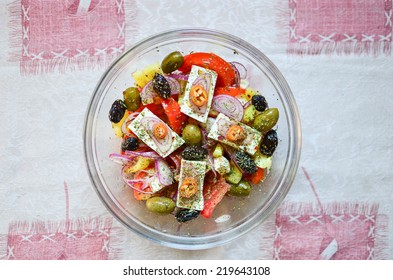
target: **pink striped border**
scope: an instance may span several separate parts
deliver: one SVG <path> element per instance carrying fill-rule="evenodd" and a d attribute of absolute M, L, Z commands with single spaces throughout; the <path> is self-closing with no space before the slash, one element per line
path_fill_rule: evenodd
<path fill-rule="evenodd" d="M 78 6 L 81 1 L 22 0 L 11 3 L 8 7 L 9 16 L 10 44 L 12 51 L 10 55 L 10 61 L 20 63 L 21 73 L 26 75 L 48 73 L 57 71 L 62 72 L 87 69 L 91 70 L 108 66 L 125 48 L 125 37 L 133 37 L 136 31 L 135 24 L 136 6 L 134 0 L 129 1 L 119 0 L 92 0 L 88 9 L 85 13 L 78 13 Z"/>
<path fill-rule="evenodd" d="M 323 210 L 321 211 L 320 207 L 315 205 L 302 203 L 285 203 L 276 213 L 276 218 L 273 248 L 273 259 L 320 259 L 353 260 L 387 259 L 387 216 L 378 214 L 378 205 L 374 204 L 360 203 L 345 203 L 335 203 L 323 205 Z"/>
<path fill-rule="evenodd" d="M 121 256 L 121 244 L 124 233 L 121 229 L 112 226 L 113 218 L 96 218 L 92 219 L 79 219 L 74 221 L 56 222 L 41 222 L 37 221 L 32 223 L 19 221 L 10 224 L 8 235 L 0 237 L 1 246 L 5 252 L 0 252 L 0 259 L 11 260 L 98 260 L 119 259 Z"/>
<path fill-rule="evenodd" d="M 358 0 L 354 1 L 330 0 L 286 0 L 286 7 L 281 15 L 279 16 L 280 28 L 282 28 L 282 23 L 285 22 L 287 33 L 285 36 L 287 39 L 287 50 L 289 54 L 296 55 L 341 54 L 372 55 L 376 56 L 382 54 L 391 55 L 392 29 L 392 0 Z"/>

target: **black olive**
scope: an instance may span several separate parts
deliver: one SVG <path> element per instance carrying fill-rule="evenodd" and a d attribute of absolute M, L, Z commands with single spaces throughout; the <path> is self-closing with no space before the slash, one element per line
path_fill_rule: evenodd
<path fill-rule="evenodd" d="M 110 109 L 109 114 L 109 118 L 111 122 L 116 123 L 120 122 L 124 115 L 126 110 L 126 106 L 122 100 L 118 99 L 119 100 L 115 100 Z"/>
<path fill-rule="evenodd" d="M 276 131 L 274 130 L 269 130 L 265 135 L 261 143 L 260 148 L 261 153 L 267 156 L 272 156 L 278 144 L 278 140 Z"/>
<path fill-rule="evenodd" d="M 183 209 L 179 211 L 178 211 L 175 216 L 177 221 L 183 223 L 194 219 L 198 217 L 200 212 L 201 211 L 189 209 Z"/>
<path fill-rule="evenodd" d="M 249 174 L 252 174 L 256 172 L 257 171 L 257 167 L 253 159 L 243 151 L 240 150 L 235 153 L 234 161 L 235 160 L 238 166 L 239 167 L 244 171 Z"/>
<path fill-rule="evenodd" d="M 122 151 L 131 150 L 131 151 L 135 151 L 138 147 L 138 139 L 133 137 L 131 137 L 124 140 L 121 146 Z"/>
<path fill-rule="evenodd" d="M 251 101 L 253 106 L 254 104 L 255 109 L 261 112 L 265 111 L 268 107 L 268 104 L 264 96 L 260 95 L 256 95 L 252 96 L 252 100 Z"/>
<path fill-rule="evenodd" d="M 169 98 L 171 94 L 171 91 L 170 86 L 168 82 L 163 75 L 156 73 L 155 72 L 153 79 L 153 89 L 155 90 L 158 95 L 165 99 Z"/>
<path fill-rule="evenodd" d="M 200 147 L 196 145 L 192 145 L 194 146 L 189 146 L 185 148 L 181 154 L 182 158 L 186 160 L 202 160 L 206 158 L 208 154 L 208 151 L 204 148 Z"/>

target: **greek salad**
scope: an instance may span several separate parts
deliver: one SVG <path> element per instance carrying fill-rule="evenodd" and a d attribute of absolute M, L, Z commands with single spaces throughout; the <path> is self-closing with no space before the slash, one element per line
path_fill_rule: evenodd
<path fill-rule="evenodd" d="M 261 183 L 266 177 L 272 165 L 272 157 L 278 144 L 278 137 L 275 128 L 279 118 L 279 109 L 270 107 L 265 97 L 248 83 L 246 67 L 237 62 L 229 62 L 215 53 L 195 52 L 185 55 L 177 50 L 165 56 L 161 62 L 153 64 L 132 73 L 134 84 L 123 91 L 123 97 L 114 101 L 109 111 L 109 120 L 122 148 L 108 156 L 121 165 L 121 174 L 125 185 L 133 189 L 135 199 L 145 204 L 148 211 L 161 215 L 172 214 L 178 222 L 183 223 L 200 217 L 210 218 L 218 204 L 227 196 L 245 197 L 252 194 L 254 185 Z"/>

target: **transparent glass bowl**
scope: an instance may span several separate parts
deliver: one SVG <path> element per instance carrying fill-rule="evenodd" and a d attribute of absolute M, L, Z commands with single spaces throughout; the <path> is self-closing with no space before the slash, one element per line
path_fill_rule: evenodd
<path fill-rule="evenodd" d="M 103 75 L 96 88 L 87 109 L 84 131 L 84 144 L 86 164 L 91 181 L 99 197 L 111 213 L 130 230 L 144 237 L 166 246 L 181 249 L 205 249 L 224 244 L 248 232 L 260 224 L 274 212 L 289 191 L 297 170 L 301 151 L 301 128 L 297 107 L 289 86 L 280 72 L 266 56 L 250 44 L 232 35 L 212 30 L 200 29 L 179 29 L 162 33 L 148 38 L 134 45 L 116 60 Z M 143 202 L 135 201 L 131 188 L 124 186 L 121 176 L 121 167 L 109 159 L 109 154 L 120 150 L 121 140 L 115 137 L 107 114 L 114 100 L 122 97 L 122 91 L 133 84 L 131 73 L 153 63 L 161 61 L 165 55 L 177 49 L 185 54 L 192 52 L 213 52 L 227 60 L 240 62 L 247 68 L 250 85 L 266 97 L 270 107 L 279 108 L 280 117 L 277 127 L 279 143 L 274 155 L 272 168 L 266 180 L 259 186 L 253 188 L 250 196 L 245 198 L 232 197 L 226 196 L 216 209 L 209 220 L 201 217 L 183 224 L 178 223 L 173 215 L 159 216 L 149 212 Z M 224 216 L 230 219 L 223 222 L 218 218 Z"/>

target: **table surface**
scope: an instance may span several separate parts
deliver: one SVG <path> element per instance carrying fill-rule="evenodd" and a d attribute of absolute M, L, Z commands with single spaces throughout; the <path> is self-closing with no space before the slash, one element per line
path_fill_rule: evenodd
<path fill-rule="evenodd" d="M 392 0 L 349 1 L 345 6 L 340 0 L 212 1 L 124 1 L 120 0 L 80 1 L 19 0 L 0 2 L 0 86 L 2 98 L 0 108 L 0 259 L 265 259 L 393 259 L 393 230 L 389 225 L 393 220 L 393 112 L 393 62 L 391 53 L 392 27 Z M 184 251 L 163 247 L 128 231 L 109 214 L 94 192 L 85 167 L 82 138 L 84 116 L 91 94 L 107 63 L 132 44 L 150 35 L 166 30 L 181 27 L 206 27 L 230 33 L 249 42 L 265 53 L 276 65 L 286 78 L 295 96 L 301 117 L 303 138 L 301 160 L 295 181 L 282 206 L 265 223 L 233 242 L 217 248 L 197 251 Z"/>

